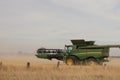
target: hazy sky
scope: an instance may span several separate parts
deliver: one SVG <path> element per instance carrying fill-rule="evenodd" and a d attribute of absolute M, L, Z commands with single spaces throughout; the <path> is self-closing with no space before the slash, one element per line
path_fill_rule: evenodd
<path fill-rule="evenodd" d="M 84 38 L 88 40 L 105 41 L 119 43 L 120 45 L 120 0 L 0 0 L 0 51 L 1 53 L 12 52 L 20 52 L 18 51 L 27 52 L 33 52 L 40 47 L 45 46 L 43 47 L 52 48 L 63 48 L 65 43 L 66 44 L 70 44 L 70 39 L 75 39 Z"/>

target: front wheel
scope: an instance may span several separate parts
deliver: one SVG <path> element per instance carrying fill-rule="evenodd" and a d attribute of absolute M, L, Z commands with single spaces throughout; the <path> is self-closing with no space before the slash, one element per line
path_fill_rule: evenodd
<path fill-rule="evenodd" d="M 76 57 L 72 56 L 68 57 L 66 60 L 66 64 L 69 65 L 76 65 L 78 61 Z"/>

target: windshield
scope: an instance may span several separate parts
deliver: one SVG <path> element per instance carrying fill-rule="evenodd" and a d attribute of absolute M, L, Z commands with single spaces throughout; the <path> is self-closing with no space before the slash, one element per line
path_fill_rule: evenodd
<path fill-rule="evenodd" d="M 67 50 L 70 51 L 72 50 L 72 47 L 68 47 Z"/>
<path fill-rule="evenodd" d="M 69 52 L 73 49 L 72 46 L 66 46 L 66 49 L 67 53 L 71 53 Z"/>

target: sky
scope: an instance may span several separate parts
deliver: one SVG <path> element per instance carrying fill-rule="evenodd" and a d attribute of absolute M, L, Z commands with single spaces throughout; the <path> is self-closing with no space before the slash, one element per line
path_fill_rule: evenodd
<path fill-rule="evenodd" d="M 120 0 L 0 0 L 0 53 L 13 53 L 26 52 L 31 53 L 35 52 L 38 48 L 42 47 L 51 48 L 64 48 L 65 43 L 66 44 L 71 44 L 70 40 L 73 39 L 77 39 L 94 40 L 98 42 L 98 44 L 102 43 L 113 44 L 120 44 Z"/>

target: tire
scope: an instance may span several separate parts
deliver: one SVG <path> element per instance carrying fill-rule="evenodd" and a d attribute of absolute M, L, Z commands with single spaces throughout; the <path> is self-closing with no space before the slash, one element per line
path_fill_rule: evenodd
<path fill-rule="evenodd" d="M 76 57 L 72 56 L 68 57 L 66 60 L 66 64 L 69 65 L 76 65 L 78 63 L 78 59 Z"/>
<path fill-rule="evenodd" d="M 97 59 L 91 58 L 90 57 L 87 61 L 87 64 L 91 66 L 97 65 L 99 63 L 95 60 Z"/>

